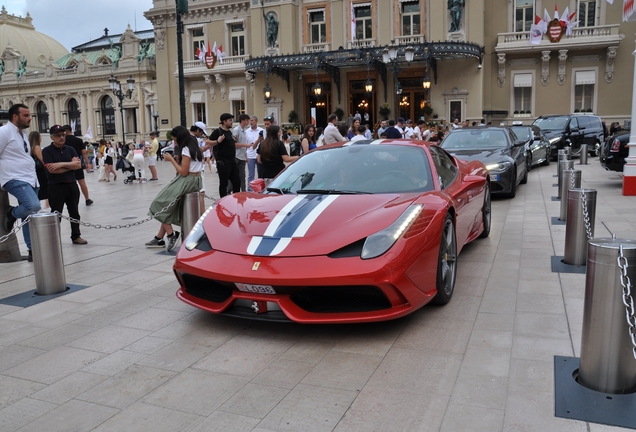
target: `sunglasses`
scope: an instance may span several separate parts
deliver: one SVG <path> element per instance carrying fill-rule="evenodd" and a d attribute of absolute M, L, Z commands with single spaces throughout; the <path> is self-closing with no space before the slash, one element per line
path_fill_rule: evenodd
<path fill-rule="evenodd" d="M 29 153 L 29 150 L 26 142 L 23 138 L 23 142 L 24 148 L 25 153 Z"/>

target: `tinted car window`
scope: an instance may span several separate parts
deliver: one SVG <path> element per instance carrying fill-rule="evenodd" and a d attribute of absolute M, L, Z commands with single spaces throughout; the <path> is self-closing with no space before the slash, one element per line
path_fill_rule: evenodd
<path fill-rule="evenodd" d="M 510 128 L 512 129 L 512 130 L 518 138 L 518 139 L 526 141 L 530 139 L 530 128 L 525 126 L 514 126 Z"/>
<path fill-rule="evenodd" d="M 452 158 L 444 151 L 432 145 L 430 148 L 431 153 L 439 178 L 442 189 L 447 187 L 454 179 L 457 172 L 457 168 Z"/>
<path fill-rule="evenodd" d="M 561 130 L 565 129 L 569 116 L 559 116 L 557 117 L 539 118 L 532 124 L 539 127 L 543 131 L 552 131 Z"/>
<path fill-rule="evenodd" d="M 590 127 L 593 128 L 598 129 L 602 129 L 602 125 L 601 121 L 599 117 L 593 116 L 595 117 L 589 117 Z"/>
<path fill-rule="evenodd" d="M 578 128 L 578 122 L 576 117 L 573 117 L 570 122 L 569 124 L 569 128 L 571 129 Z"/>
<path fill-rule="evenodd" d="M 499 130 L 476 128 L 474 129 L 458 129 L 451 132 L 442 142 L 441 147 L 445 149 L 469 149 L 473 148 L 477 149 L 500 148 L 504 148 L 509 145 L 503 130 Z"/>
<path fill-rule="evenodd" d="M 579 117 L 576 117 L 576 121 L 577 119 L 578 121 L 579 128 L 584 129 L 582 128 L 587 128 L 590 126 L 590 122 L 589 117 L 583 116 Z"/>

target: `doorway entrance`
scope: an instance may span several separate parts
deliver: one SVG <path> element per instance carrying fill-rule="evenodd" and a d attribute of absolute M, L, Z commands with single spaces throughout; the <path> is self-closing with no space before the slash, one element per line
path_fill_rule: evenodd
<path fill-rule="evenodd" d="M 320 81 L 322 88 L 322 95 L 318 97 L 314 95 L 313 88 L 315 84 L 315 81 L 309 82 L 306 81 L 304 85 L 306 98 L 305 103 L 305 117 L 300 121 L 303 121 L 303 126 L 310 123 L 314 117 L 317 127 L 326 127 L 329 114 L 331 113 L 330 109 L 331 103 L 331 81 Z"/>
<path fill-rule="evenodd" d="M 366 92 L 365 87 L 367 76 L 367 71 L 362 72 L 355 72 L 348 74 L 347 78 L 349 83 L 349 112 L 352 116 L 361 118 L 361 124 L 369 124 L 370 129 L 373 130 L 375 122 L 377 119 L 375 100 L 375 91 L 371 93 Z M 374 72 L 370 77 L 373 82 L 375 89 L 377 85 L 377 80 Z"/>
<path fill-rule="evenodd" d="M 415 124 L 420 119 L 425 119 L 424 110 L 426 103 L 430 98 L 430 89 L 423 89 L 421 83 L 421 79 L 413 78 L 400 78 L 399 82 L 400 82 L 402 89 L 402 93 L 398 97 L 398 117 L 402 117 L 405 119 L 412 119 Z"/>

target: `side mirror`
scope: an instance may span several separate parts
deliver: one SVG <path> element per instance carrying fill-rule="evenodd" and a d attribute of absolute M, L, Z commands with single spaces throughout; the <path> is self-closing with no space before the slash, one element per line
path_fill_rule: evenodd
<path fill-rule="evenodd" d="M 513 146 L 516 147 L 523 146 L 527 143 L 526 142 L 522 140 L 518 140 L 514 142 Z"/>
<path fill-rule="evenodd" d="M 577 133 L 579 132 L 579 128 L 572 128 L 571 130 L 570 128 L 570 133 Z"/>

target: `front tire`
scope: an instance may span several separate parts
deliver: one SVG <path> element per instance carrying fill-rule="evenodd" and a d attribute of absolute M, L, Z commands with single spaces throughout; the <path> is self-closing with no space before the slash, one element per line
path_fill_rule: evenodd
<path fill-rule="evenodd" d="M 513 177 L 511 183 L 511 189 L 509 193 L 506 195 L 510 198 L 514 198 L 516 195 L 517 182 L 516 181 L 516 168 L 514 174 L 513 172 Z"/>
<path fill-rule="evenodd" d="M 443 227 L 440 242 L 440 249 L 439 251 L 436 284 L 437 292 L 431 303 L 438 305 L 443 305 L 448 303 L 453 295 L 457 269 L 457 245 L 453 217 L 447 213 Z"/>
<path fill-rule="evenodd" d="M 490 186 L 487 182 L 485 188 L 485 193 L 484 202 L 482 208 L 482 216 L 483 230 L 479 237 L 480 238 L 488 238 L 491 228 L 491 205 Z"/>
<path fill-rule="evenodd" d="M 551 161 L 551 151 L 549 148 L 546 150 L 546 154 L 544 162 L 541 164 L 544 166 L 549 166 Z"/>

